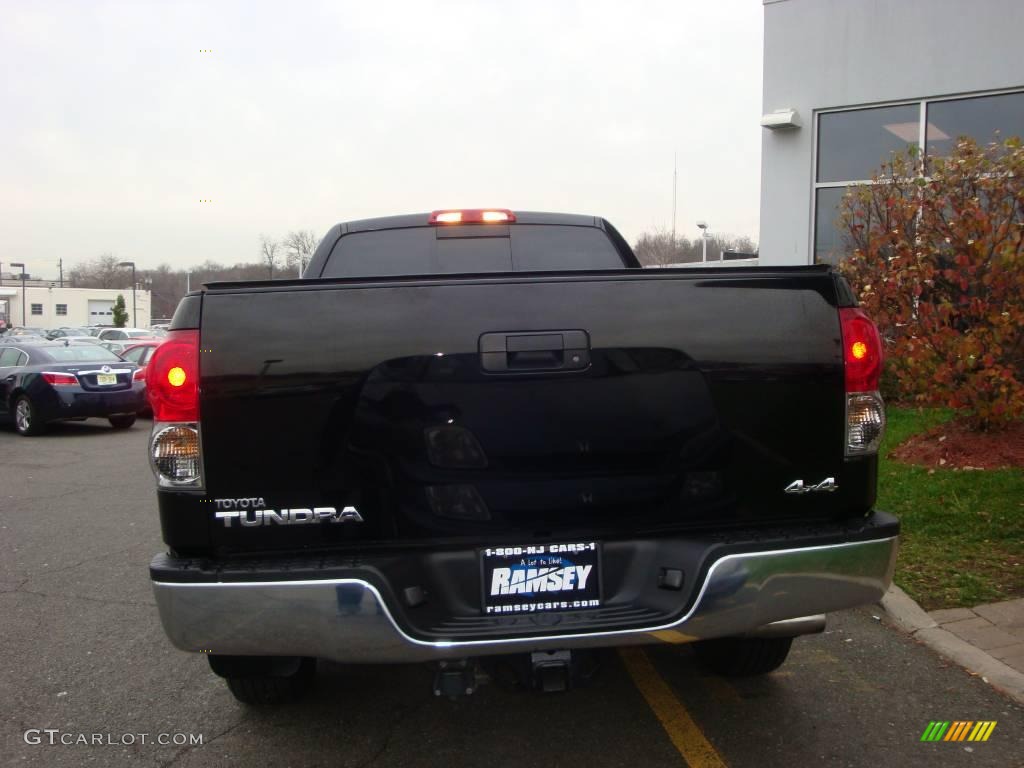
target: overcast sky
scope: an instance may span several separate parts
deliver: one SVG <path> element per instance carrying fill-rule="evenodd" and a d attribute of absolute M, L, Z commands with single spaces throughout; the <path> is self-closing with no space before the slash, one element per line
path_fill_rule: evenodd
<path fill-rule="evenodd" d="M 673 151 L 678 153 L 678 231 L 693 237 L 697 218 L 707 219 L 712 231 L 758 236 L 762 35 L 762 5 L 759 0 L 570 2 L 558 0 L 502 2 L 215 2 L 0 1 L 0 263 L 26 261 L 30 272 L 48 278 L 62 255 L 66 266 L 108 250 L 143 267 L 257 260 L 258 236 L 307 227 L 320 235 L 339 220 L 462 206 L 492 206 L 599 214 L 613 221 L 632 243 L 642 231 L 671 227 Z"/>

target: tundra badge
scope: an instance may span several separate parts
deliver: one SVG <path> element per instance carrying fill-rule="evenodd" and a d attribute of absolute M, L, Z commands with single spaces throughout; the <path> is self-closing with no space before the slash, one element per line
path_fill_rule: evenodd
<path fill-rule="evenodd" d="M 231 527 L 232 521 L 236 519 L 245 527 L 256 527 L 268 525 L 288 525 L 320 523 L 326 520 L 334 523 L 363 522 L 363 518 L 354 506 L 347 506 L 339 512 L 333 507 L 297 508 L 276 510 L 269 509 L 217 511 L 214 518 L 223 520 L 225 527 Z"/>

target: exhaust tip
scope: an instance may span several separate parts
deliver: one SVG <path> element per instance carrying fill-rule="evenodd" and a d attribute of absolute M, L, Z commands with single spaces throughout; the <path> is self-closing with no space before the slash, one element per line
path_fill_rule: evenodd
<path fill-rule="evenodd" d="M 772 638 L 795 637 L 810 634 L 815 634 L 823 632 L 826 626 L 826 614 L 821 614 L 795 618 L 773 622 L 757 628 L 745 634 L 746 637 Z"/>

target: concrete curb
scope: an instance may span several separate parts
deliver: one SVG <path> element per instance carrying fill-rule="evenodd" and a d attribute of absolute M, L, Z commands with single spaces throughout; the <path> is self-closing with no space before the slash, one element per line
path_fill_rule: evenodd
<path fill-rule="evenodd" d="M 994 687 L 1024 705 L 1024 675 L 941 627 L 912 599 L 899 587 L 892 585 L 881 601 L 881 606 L 892 619 L 894 624 L 912 637 L 928 646 L 944 657 L 977 675 Z"/>

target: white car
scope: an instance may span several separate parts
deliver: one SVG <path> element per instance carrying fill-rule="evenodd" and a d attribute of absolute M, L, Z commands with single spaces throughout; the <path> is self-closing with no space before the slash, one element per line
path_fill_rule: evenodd
<path fill-rule="evenodd" d="M 53 340 L 57 341 L 80 342 L 88 342 L 96 344 L 99 344 L 101 340 L 94 336 L 86 335 L 67 335 L 69 336 L 60 337 Z"/>
<path fill-rule="evenodd" d="M 129 328 L 108 328 L 99 333 L 98 338 L 103 341 L 120 341 L 137 338 L 148 338 L 152 337 L 152 333 L 149 329 Z"/>

